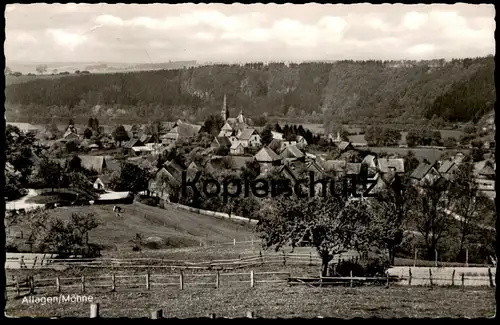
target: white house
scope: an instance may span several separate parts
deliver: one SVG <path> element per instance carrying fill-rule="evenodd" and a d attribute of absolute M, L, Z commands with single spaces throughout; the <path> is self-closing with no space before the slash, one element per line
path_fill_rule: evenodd
<path fill-rule="evenodd" d="M 251 128 L 247 128 L 247 129 L 242 130 L 238 136 L 238 139 L 241 144 L 245 147 L 257 147 L 261 146 L 261 140 L 260 136 L 255 129 Z"/>
<path fill-rule="evenodd" d="M 273 138 L 274 139 L 279 140 L 283 140 L 283 133 L 272 131 L 271 131 Z"/>
<path fill-rule="evenodd" d="M 222 128 L 218 136 L 221 137 L 229 137 L 233 135 L 234 135 L 234 131 L 232 127 L 226 122 Z"/>
<path fill-rule="evenodd" d="M 300 136 L 297 136 L 297 144 L 299 148 L 302 148 L 308 145 L 308 143 L 306 139 L 302 136 L 298 135 Z"/>
<path fill-rule="evenodd" d="M 236 155 L 240 155 L 244 153 L 244 147 L 242 143 L 240 142 L 233 142 L 230 148 L 230 154 Z"/>

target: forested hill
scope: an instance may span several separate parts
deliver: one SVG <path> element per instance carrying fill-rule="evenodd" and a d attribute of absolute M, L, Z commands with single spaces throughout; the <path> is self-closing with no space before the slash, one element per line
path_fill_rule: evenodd
<path fill-rule="evenodd" d="M 261 64 L 203 66 L 178 70 L 169 70 L 106 74 L 90 74 L 49 79 L 42 78 L 22 83 L 9 85 L 6 89 L 7 120 L 26 121 L 35 117 L 39 120 L 53 117 L 82 119 L 86 121 L 91 114 L 102 120 L 121 120 L 126 119 L 137 122 L 155 119 L 171 119 L 182 118 L 201 119 L 210 114 L 219 113 L 225 93 L 230 112 L 234 117 L 241 109 L 246 116 L 259 116 L 265 114 L 278 117 L 301 117 L 322 122 L 326 119 L 342 120 L 348 123 L 394 119 L 398 122 L 434 116 L 452 122 L 462 122 L 479 119 L 484 113 L 493 110 L 496 96 L 494 82 L 494 57 L 443 61 L 426 61 L 407 63 L 372 61 L 345 61 L 326 63 L 317 62 L 285 65 L 281 63 Z"/>

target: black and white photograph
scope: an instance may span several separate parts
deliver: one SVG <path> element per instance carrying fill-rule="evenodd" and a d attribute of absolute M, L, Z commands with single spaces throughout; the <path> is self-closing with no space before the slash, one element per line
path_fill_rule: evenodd
<path fill-rule="evenodd" d="M 497 248 L 495 129 L 495 6 L 491 4 L 320 4 L 210 3 L 150 4 L 18 3 L 5 5 L 4 199 L 5 259 L 4 316 L 9 319 L 127 318 L 136 319 L 261 319 L 446 318 L 487 319 L 496 317 Z"/>

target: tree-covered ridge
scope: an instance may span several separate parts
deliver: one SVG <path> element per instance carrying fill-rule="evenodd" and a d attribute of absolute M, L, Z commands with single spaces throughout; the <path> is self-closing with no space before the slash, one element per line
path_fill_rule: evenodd
<path fill-rule="evenodd" d="M 54 79 L 40 79 L 9 85 L 6 89 L 6 106 L 8 119 L 22 120 L 35 115 L 41 119 L 56 116 L 63 118 L 71 117 L 88 120 L 89 113 L 93 113 L 97 104 L 100 108 L 97 116 L 102 120 L 115 120 L 125 117 L 131 120 L 144 121 L 154 119 L 167 119 L 188 118 L 200 120 L 220 111 L 222 100 L 226 94 L 230 115 L 235 116 L 242 110 L 246 116 L 259 116 L 264 115 L 315 119 L 321 123 L 326 119 L 342 120 L 346 122 L 360 122 L 392 119 L 396 121 L 409 121 L 435 115 L 448 121 L 463 122 L 478 118 L 492 108 L 495 98 L 493 57 L 456 60 L 436 64 L 424 61 L 401 67 L 390 62 L 374 61 L 343 61 L 328 63 L 317 62 L 286 65 L 282 63 L 234 65 L 212 65 L 176 70 L 167 70 L 106 74 L 87 74 L 75 76 L 64 76 Z"/>

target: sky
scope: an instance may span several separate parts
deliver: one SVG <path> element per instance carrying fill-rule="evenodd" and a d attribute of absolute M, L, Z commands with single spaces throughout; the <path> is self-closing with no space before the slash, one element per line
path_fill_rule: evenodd
<path fill-rule="evenodd" d="M 292 4 L 283 5 L 271 4 L 234 5 L 216 4 L 141 5 L 113 4 L 8 4 L 5 11 L 6 27 L 5 55 L 7 60 L 22 62 L 93 62 L 154 63 L 183 60 L 196 60 L 200 62 L 230 62 L 329 60 L 355 60 L 446 59 L 495 55 L 495 10 L 493 5 L 459 4 L 450 5 L 383 5 L 361 4 L 352 5 Z"/>

